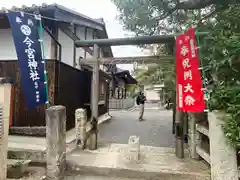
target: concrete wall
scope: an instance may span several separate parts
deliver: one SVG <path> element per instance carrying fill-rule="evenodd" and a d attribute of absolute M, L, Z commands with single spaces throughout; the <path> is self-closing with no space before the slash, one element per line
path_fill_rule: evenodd
<path fill-rule="evenodd" d="M 111 98 L 113 99 L 109 99 L 109 109 L 128 109 L 132 108 L 135 104 L 135 99 L 133 98 L 121 99 L 117 99 Z"/>
<path fill-rule="evenodd" d="M 190 154 L 192 158 L 197 159 L 200 157 L 210 164 L 211 170 L 211 180 L 238 180 L 237 154 L 235 149 L 228 143 L 223 131 L 222 126 L 224 122 L 225 114 L 219 111 L 209 112 L 208 115 L 209 128 L 204 125 L 202 117 L 198 114 L 190 113 L 189 132 L 189 144 Z M 209 138 L 209 144 L 203 139 L 204 136 Z"/>
<path fill-rule="evenodd" d="M 156 91 L 152 90 L 147 90 L 146 89 L 145 94 L 147 101 L 159 101 L 160 99 L 159 95 Z"/>
<path fill-rule="evenodd" d="M 144 89 L 144 91 L 147 101 L 159 101 L 160 99 L 159 94 L 155 91 L 150 89 L 151 86 L 145 86 Z"/>

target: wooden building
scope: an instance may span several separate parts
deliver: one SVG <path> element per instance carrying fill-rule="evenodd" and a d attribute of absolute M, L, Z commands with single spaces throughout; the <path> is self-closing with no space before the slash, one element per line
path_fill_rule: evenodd
<path fill-rule="evenodd" d="M 127 85 L 136 84 L 137 84 L 137 80 L 133 77 L 132 76 L 128 70 L 124 70 L 119 68 L 114 68 L 114 70 L 112 72 L 112 78 L 109 85 L 110 87 L 110 98 L 121 99 L 122 99 L 126 98 L 127 94 Z"/>
<path fill-rule="evenodd" d="M 134 106 L 135 105 L 135 101 L 132 97 L 128 95 L 128 85 L 130 85 L 137 84 L 137 80 L 133 77 L 132 76 L 128 70 L 123 70 L 119 68 L 115 68 L 114 71 L 113 73 L 112 71 L 112 78 L 109 84 L 110 88 L 109 99 L 109 108 L 112 109 L 128 109 Z"/>
<path fill-rule="evenodd" d="M 91 81 L 92 71 L 92 67 L 87 65 L 81 65 L 80 61 L 84 61 L 88 58 L 93 56 L 93 48 L 76 48 L 74 44 L 75 40 L 83 39 L 108 38 L 105 25 L 102 19 L 93 19 L 74 11 L 57 4 L 49 5 L 44 4 L 41 6 L 34 6 L 29 7 L 23 6 L 19 8 L 14 7 L 10 10 L 41 14 L 50 18 L 43 18 L 44 36 L 43 35 L 46 65 L 49 88 L 49 97 L 50 105 L 64 105 L 67 109 L 67 130 L 73 128 L 75 124 L 74 116 L 76 108 L 87 108 L 89 118 L 91 114 L 90 107 Z M 14 82 L 14 100 L 12 126 L 9 132 L 24 134 L 36 134 L 41 135 L 45 133 L 45 114 L 46 104 L 32 110 L 29 110 L 26 105 L 25 98 L 20 82 L 21 78 L 17 57 L 12 37 L 11 30 L 8 20 L 4 11 L 0 11 L 0 77 L 11 77 Z M 109 82 L 111 77 L 107 72 L 112 70 L 114 66 L 109 67 L 100 65 L 99 102 L 99 116 L 108 112 L 108 100 Z M 110 47 L 105 47 L 100 49 L 100 57 L 113 57 L 112 52 Z"/>

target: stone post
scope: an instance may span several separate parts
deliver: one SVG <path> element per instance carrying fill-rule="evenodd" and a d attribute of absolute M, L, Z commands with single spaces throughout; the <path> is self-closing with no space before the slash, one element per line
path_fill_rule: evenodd
<path fill-rule="evenodd" d="M 4 127 L 3 110 L 3 105 L 2 107 L 0 103 L 0 164 L 1 162 L 0 171 L 0 180 L 4 180 L 6 179 L 7 171 L 7 147 L 6 143 L 7 145 L 7 140 L 5 140 L 4 133 Z"/>
<path fill-rule="evenodd" d="M 81 146 L 82 149 L 84 149 L 86 145 L 87 132 L 86 131 L 87 118 L 87 114 L 85 109 L 77 109 L 75 113 L 75 118 L 76 134 L 76 146 Z"/>
<path fill-rule="evenodd" d="M 136 136 L 130 136 L 128 141 L 128 145 L 124 153 L 124 158 L 126 162 L 131 163 L 138 163 L 140 160 L 140 138 Z"/>
<path fill-rule="evenodd" d="M 97 142 L 98 128 L 97 124 L 98 120 L 98 110 L 99 92 L 99 54 L 99 49 L 98 45 L 94 45 L 94 57 L 96 60 L 96 61 L 93 65 L 92 79 L 91 94 L 91 108 L 92 116 L 91 121 L 92 129 L 89 136 L 89 147 L 92 151 L 93 150 L 97 149 Z"/>
<path fill-rule="evenodd" d="M 66 155 L 65 157 L 66 149 L 66 108 L 63 106 L 52 106 L 46 110 L 46 130 L 47 152 L 47 168 L 46 172 L 47 178 L 49 180 L 64 180 L 65 169 L 66 165 Z"/>
<path fill-rule="evenodd" d="M 200 133 L 196 130 L 196 117 L 193 113 L 189 113 L 189 118 L 190 116 L 189 121 L 189 146 L 190 156 L 191 158 L 199 160 L 200 158 L 200 157 L 197 152 L 197 146 L 200 146 L 200 140 L 201 142 L 200 137 L 201 137 Z"/>
<path fill-rule="evenodd" d="M 7 155 L 8 143 L 9 123 L 11 120 L 11 112 L 12 106 L 11 101 L 12 89 L 11 80 L 8 78 L 0 78 L 0 180 L 6 180 L 7 178 Z"/>
<path fill-rule="evenodd" d="M 211 176 L 211 180 L 238 180 L 238 174 L 237 161 L 236 150 L 229 145 L 225 136 L 222 129 L 223 119 L 225 115 L 222 113 L 217 111 L 213 113 L 209 113 L 209 132 L 210 146 Z"/>
<path fill-rule="evenodd" d="M 176 109 L 175 129 L 176 127 L 175 132 L 175 139 L 176 137 L 175 145 L 175 149 L 176 157 L 180 158 L 181 159 L 185 158 L 184 157 L 184 140 L 183 127 L 183 123 L 184 113 L 180 111 L 177 111 Z"/>

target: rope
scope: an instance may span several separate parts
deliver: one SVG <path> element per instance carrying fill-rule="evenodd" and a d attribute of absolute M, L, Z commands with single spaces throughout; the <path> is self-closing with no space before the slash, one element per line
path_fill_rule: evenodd
<path fill-rule="evenodd" d="M 202 68 L 200 68 L 202 71 L 203 80 L 204 94 L 206 98 L 205 98 L 207 109 L 206 108 L 207 112 L 209 109 L 209 105 L 207 97 L 208 99 L 209 95 L 209 92 L 208 94 L 206 80 L 207 79 L 205 73 L 204 68 L 203 70 L 204 65 L 203 64 L 201 51 L 200 40 L 199 33 L 197 29 L 198 28 L 195 28 L 196 32 L 197 46 L 198 50 L 198 54 L 200 61 L 200 67 Z"/>
<path fill-rule="evenodd" d="M 41 47 L 42 55 L 42 59 L 44 66 L 44 82 L 46 90 L 46 94 L 47 100 L 46 98 L 46 103 L 49 107 L 49 102 L 48 87 L 47 77 L 46 64 L 44 50 L 44 43 L 43 32 L 43 28 L 41 19 L 40 19 L 39 34 L 40 38 L 41 42 L 40 40 L 41 45 L 42 49 Z"/>

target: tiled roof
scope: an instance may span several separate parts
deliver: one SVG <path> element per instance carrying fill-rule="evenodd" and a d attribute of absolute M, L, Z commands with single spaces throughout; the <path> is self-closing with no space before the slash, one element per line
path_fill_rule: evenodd
<path fill-rule="evenodd" d="M 104 26 L 105 24 L 103 20 L 104 19 L 94 19 L 80 13 L 68 8 L 58 4 L 54 3 L 49 5 L 45 3 L 44 3 L 41 5 L 32 4 L 32 6 L 30 6 L 22 5 L 22 7 L 18 7 L 14 6 L 13 7 L 9 9 L 2 7 L 0 11 L 2 13 L 6 11 L 7 10 L 12 11 L 10 10 L 17 11 L 32 12 L 37 11 L 41 11 L 50 10 L 59 9 L 66 12 L 84 19 L 95 23 L 99 25 L 103 25 Z"/>
<path fill-rule="evenodd" d="M 39 12 L 40 12 L 42 16 L 45 16 L 58 19 L 63 22 L 72 23 L 79 25 L 87 26 L 96 29 L 100 30 L 101 38 L 108 38 L 108 37 L 104 21 L 102 18 L 98 19 L 94 19 L 80 13 L 68 8 L 58 4 L 51 4 L 49 5 L 45 3 L 44 3 L 40 5 L 33 4 L 30 6 L 22 5 L 22 7 L 18 7 L 14 6 L 13 7 L 9 9 L 5 8 L 4 7 L 0 9 L 0 14 L 4 14 L 6 10 L 11 11 L 21 11 L 30 13 Z M 111 47 L 109 51 L 109 47 L 104 47 L 103 50 L 107 49 L 107 53 L 111 53 L 106 57 L 111 57 L 113 56 Z M 62 12 L 60 16 L 54 17 L 56 16 L 55 14 L 57 13 L 48 13 L 51 12 Z"/>

